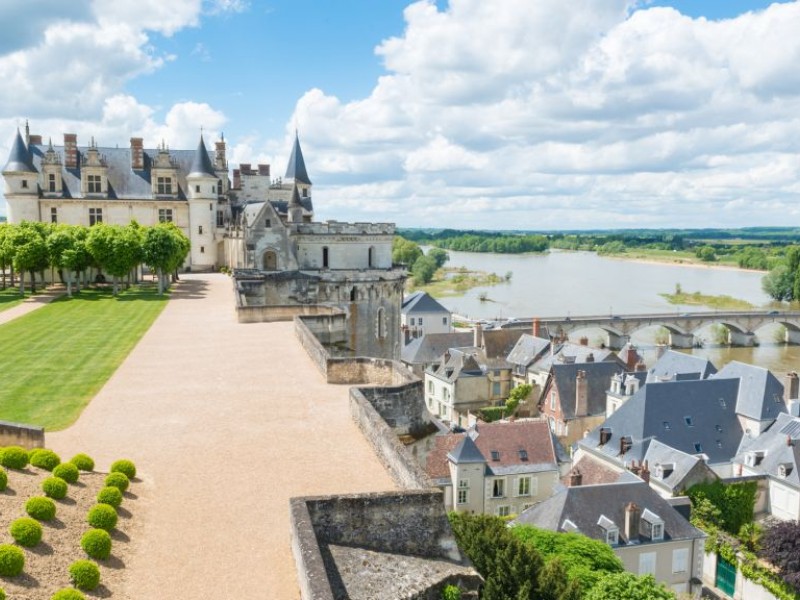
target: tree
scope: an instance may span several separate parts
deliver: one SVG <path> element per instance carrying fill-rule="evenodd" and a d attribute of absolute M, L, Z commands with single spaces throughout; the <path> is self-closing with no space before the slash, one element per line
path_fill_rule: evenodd
<path fill-rule="evenodd" d="M 506 414 L 513 415 L 516 411 L 520 403 L 526 400 L 532 391 L 532 386 L 529 384 L 522 384 L 512 389 L 505 404 L 506 408 Z"/>
<path fill-rule="evenodd" d="M 449 259 L 449 254 L 443 249 L 434 247 L 429 250 L 427 256 L 433 260 L 438 268 L 441 268 Z"/>
<path fill-rule="evenodd" d="M 23 221 L 14 231 L 13 237 L 14 253 L 13 263 L 20 276 L 20 294 L 24 295 L 24 272 L 28 271 L 31 276 L 31 291 L 35 294 L 35 271 L 43 271 L 47 267 L 49 258 L 46 244 L 40 228 L 29 222 Z"/>
<path fill-rule="evenodd" d="M 794 274 L 786 264 L 779 264 L 766 275 L 762 280 L 762 287 L 765 293 L 774 299 L 780 301 L 788 301 L 792 299 L 793 295 Z"/>
<path fill-rule="evenodd" d="M 673 600 L 677 597 L 662 584 L 657 583 L 653 575 L 637 576 L 629 572 L 622 572 L 604 575 L 600 580 L 584 597 L 585 600 Z"/>
<path fill-rule="evenodd" d="M 717 260 L 715 249 L 709 245 L 705 245 L 697 248 L 695 251 L 696 256 L 703 262 L 713 262 Z"/>
<path fill-rule="evenodd" d="M 412 241 L 406 239 L 399 236 L 395 236 L 392 245 L 392 262 L 406 265 L 411 268 L 415 263 L 423 254 L 419 245 Z"/>
<path fill-rule="evenodd" d="M 144 237 L 143 257 L 145 264 L 157 272 L 159 295 L 163 294 L 166 284 L 166 275 L 179 267 L 185 259 L 190 249 L 189 239 L 172 223 L 167 222 L 158 224 L 146 230 Z"/>
<path fill-rule="evenodd" d="M 3 276 L 2 289 L 6 289 L 6 285 L 5 272 L 7 267 L 10 267 L 11 286 L 14 287 L 14 274 L 13 259 L 15 251 L 15 247 L 13 241 L 15 226 L 7 223 L 0 223 L 0 266 Z"/>
<path fill-rule="evenodd" d="M 77 255 L 75 251 L 75 238 L 73 234 L 72 227 L 67 225 L 60 225 L 46 238 L 46 243 L 50 265 L 57 269 L 59 273 L 67 282 L 67 292 L 68 296 L 72 297 L 72 277 L 71 277 L 73 261 L 77 259 Z M 63 276 L 66 269 L 66 277 Z"/>
<path fill-rule="evenodd" d="M 780 521 L 766 528 L 761 538 L 761 549 L 758 555 L 767 560 L 778 569 L 779 574 L 785 582 L 800 593 L 800 521 Z"/>
<path fill-rule="evenodd" d="M 420 286 L 428 283 L 432 280 L 433 276 L 437 269 L 435 261 L 431 258 L 427 256 L 420 256 L 413 265 L 412 270 L 415 285 Z"/>

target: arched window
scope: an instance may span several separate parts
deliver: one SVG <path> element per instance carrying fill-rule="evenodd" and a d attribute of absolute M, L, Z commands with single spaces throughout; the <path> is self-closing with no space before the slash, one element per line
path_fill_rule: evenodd
<path fill-rule="evenodd" d="M 376 334 L 378 339 L 383 339 L 386 337 L 386 333 L 385 312 L 383 308 L 379 308 L 377 312 Z"/>
<path fill-rule="evenodd" d="M 324 268 L 328 268 L 329 266 L 329 250 L 327 246 L 322 248 L 322 267 Z"/>
<path fill-rule="evenodd" d="M 351 289 L 350 296 L 350 302 L 355 302 L 357 298 L 356 286 Z"/>

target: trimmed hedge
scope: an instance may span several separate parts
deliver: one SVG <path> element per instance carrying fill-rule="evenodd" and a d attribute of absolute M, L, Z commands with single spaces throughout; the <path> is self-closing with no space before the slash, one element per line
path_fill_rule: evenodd
<path fill-rule="evenodd" d="M 120 472 L 111 472 L 105 479 L 105 486 L 116 487 L 122 492 L 124 492 L 128 489 L 130 482 L 128 478 L 124 473 Z"/>
<path fill-rule="evenodd" d="M 28 465 L 29 460 L 28 453 L 24 448 L 17 446 L 12 446 L 1 449 L 0 453 L 0 464 L 6 468 L 23 469 Z"/>
<path fill-rule="evenodd" d="M 95 559 L 103 560 L 107 559 L 110 555 L 112 544 L 111 536 L 105 531 L 101 529 L 90 529 L 81 537 L 81 546 L 88 556 Z"/>
<path fill-rule="evenodd" d="M 86 600 L 86 596 L 78 590 L 71 588 L 64 588 L 54 593 L 51 597 L 51 600 Z"/>
<path fill-rule="evenodd" d="M 36 449 L 29 452 L 29 460 L 31 465 L 40 468 L 51 471 L 61 463 L 61 459 L 54 451 L 47 449 Z"/>
<path fill-rule="evenodd" d="M 68 483 L 73 484 L 77 482 L 79 478 L 79 469 L 73 464 L 68 462 L 59 465 L 53 469 L 53 475 L 62 479 Z"/>
<path fill-rule="evenodd" d="M 118 488 L 109 486 L 101 489 L 96 498 L 97 503 L 109 505 L 117 509 L 121 505 L 123 498 L 122 493 Z"/>
<path fill-rule="evenodd" d="M 41 524 L 37 521 L 28 517 L 21 517 L 12 522 L 9 529 L 10 534 L 18 544 L 27 547 L 33 547 L 37 545 L 41 542 L 43 531 Z"/>
<path fill-rule="evenodd" d="M 54 503 L 50 498 L 44 497 L 32 497 L 25 503 L 25 510 L 29 516 L 40 521 L 49 521 L 56 517 L 56 507 Z"/>
<path fill-rule="evenodd" d="M 108 531 L 114 528 L 117 524 L 118 516 L 115 508 L 109 505 L 109 504 L 95 504 L 87 513 L 87 523 L 94 528 L 100 529 Z"/>
<path fill-rule="evenodd" d="M 4 469 L 0 468 L 0 491 L 4 491 L 7 487 L 8 481 L 8 477 L 7 473 Z"/>
<path fill-rule="evenodd" d="M 41 485 L 42 489 L 46 496 L 57 500 L 62 499 L 67 495 L 68 488 L 67 484 L 62 478 L 54 477 L 49 477 L 44 480 Z"/>
<path fill-rule="evenodd" d="M 130 481 L 136 477 L 136 469 L 135 465 L 132 461 L 125 459 L 120 459 L 111 464 L 110 472 L 120 472 L 126 475 Z"/>
<path fill-rule="evenodd" d="M 0 576 L 11 577 L 15 577 L 22 573 L 25 562 L 25 556 L 23 551 L 16 546 L 8 544 L 0 545 Z"/>
<path fill-rule="evenodd" d="M 93 561 L 83 559 L 75 561 L 69 568 L 69 572 L 71 581 L 78 589 L 89 591 L 93 590 L 99 585 L 100 579 L 100 572 L 98 567 Z"/>
<path fill-rule="evenodd" d="M 79 453 L 72 457 L 69 462 L 75 465 L 79 470 L 84 471 L 93 471 L 95 465 L 94 461 L 91 457 L 83 453 Z"/>

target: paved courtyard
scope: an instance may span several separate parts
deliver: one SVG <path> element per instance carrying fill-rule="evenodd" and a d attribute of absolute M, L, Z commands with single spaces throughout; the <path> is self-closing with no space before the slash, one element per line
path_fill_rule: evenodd
<path fill-rule="evenodd" d="M 115 598 L 140 599 L 290 599 L 299 597 L 289 538 L 289 497 L 301 495 L 388 490 L 395 486 L 349 416 L 348 387 L 327 385 L 294 336 L 292 323 L 238 324 L 235 319 L 231 279 L 225 275 L 185 275 L 163 313 L 71 429 L 47 435 L 48 446 L 65 456 L 84 450 L 95 457 L 99 469 L 107 469 L 113 459 L 130 456 L 137 464 L 142 480 L 133 490 L 140 496 L 131 507 L 135 517 L 144 521 L 129 565 L 124 590 L 113 590 Z"/>

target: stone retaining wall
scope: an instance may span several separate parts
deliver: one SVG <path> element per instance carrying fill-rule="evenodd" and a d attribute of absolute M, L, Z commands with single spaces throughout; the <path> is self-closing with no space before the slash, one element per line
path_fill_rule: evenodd
<path fill-rule="evenodd" d="M 0 446 L 9 446 L 16 445 L 27 449 L 38 448 L 43 448 L 45 444 L 45 435 L 44 428 L 30 425 L 0 421 Z"/>
<path fill-rule="evenodd" d="M 285 305 L 253 306 L 237 305 L 236 309 L 237 319 L 239 323 L 254 323 L 284 321 L 290 321 L 297 316 L 304 315 L 327 315 L 332 313 L 336 310 L 331 307 L 316 305 Z"/>

